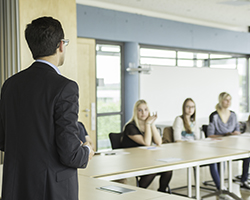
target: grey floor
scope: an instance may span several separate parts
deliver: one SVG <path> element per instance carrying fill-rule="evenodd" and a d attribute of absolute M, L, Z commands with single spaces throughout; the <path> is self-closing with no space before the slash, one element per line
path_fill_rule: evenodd
<path fill-rule="evenodd" d="M 176 170 L 173 172 L 173 176 L 170 185 L 171 188 L 174 188 L 186 185 L 187 181 L 187 171 L 186 169 L 182 169 L 180 170 Z M 237 183 L 233 183 L 233 192 L 244 200 L 250 200 L 250 190 L 240 190 L 239 184 Z M 202 182 L 207 180 L 211 180 L 210 172 L 209 171 L 209 167 L 204 167 L 200 168 L 200 178 L 201 182 L 199 185 L 204 186 Z M 233 176 L 241 174 L 242 165 L 242 161 L 234 161 L 233 164 Z M 153 190 L 157 190 L 158 188 L 158 178 L 157 176 L 151 185 L 150 185 L 148 189 Z M 135 185 L 136 184 L 135 179 L 136 178 L 129 178 L 127 184 L 131 185 Z M 180 193 L 184 194 L 187 194 L 187 189 L 182 189 L 180 190 L 176 190 L 174 191 Z M 202 189 L 200 191 L 202 196 L 206 194 L 210 193 L 210 191 Z M 216 200 L 219 198 L 217 197 L 211 197 L 209 198 L 204 199 L 206 200 Z M 225 172 L 225 179 L 227 176 L 227 172 Z M 193 195 L 195 195 L 195 190 L 193 190 Z M 231 199 L 233 198 L 227 197 L 227 199 Z M 194 179 L 193 182 L 194 184 Z"/>

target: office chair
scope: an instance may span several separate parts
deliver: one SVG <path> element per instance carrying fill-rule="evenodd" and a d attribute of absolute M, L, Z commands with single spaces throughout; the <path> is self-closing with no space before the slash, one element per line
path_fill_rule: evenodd
<path fill-rule="evenodd" d="M 165 143 L 173 143 L 174 141 L 173 130 L 172 126 L 167 126 L 169 127 L 165 127 L 163 131 L 162 141 L 163 145 Z"/>
<path fill-rule="evenodd" d="M 109 137 L 111 144 L 112 149 L 117 149 L 121 148 L 121 141 L 123 134 L 123 132 L 119 133 L 109 133 Z"/>
<path fill-rule="evenodd" d="M 111 146 L 113 150 L 116 149 L 122 148 L 121 145 L 121 141 L 123 136 L 123 132 L 119 133 L 109 133 L 109 137 L 111 145 Z M 117 182 L 125 184 L 127 181 L 127 179 L 125 178 L 123 179 L 115 180 L 115 182 Z"/>
<path fill-rule="evenodd" d="M 121 141 L 123 136 L 123 132 L 119 133 L 109 133 L 109 137 L 111 144 L 112 149 L 117 149 L 122 148 L 121 145 Z M 136 186 L 139 187 L 139 177 L 135 177 L 136 179 Z"/>

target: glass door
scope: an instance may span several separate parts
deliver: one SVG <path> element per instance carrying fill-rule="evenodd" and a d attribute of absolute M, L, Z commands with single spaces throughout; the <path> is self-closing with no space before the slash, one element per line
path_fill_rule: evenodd
<path fill-rule="evenodd" d="M 100 44 L 100 43 L 96 45 L 96 74 L 97 82 L 96 88 L 97 96 L 96 94 L 97 100 L 97 150 L 111 149 L 111 145 L 108 136 L 110 132 L 117 133 L 121 132 L 122 116 L 122 93 L 121 58 L 121 45 L 105 44 Z"/>

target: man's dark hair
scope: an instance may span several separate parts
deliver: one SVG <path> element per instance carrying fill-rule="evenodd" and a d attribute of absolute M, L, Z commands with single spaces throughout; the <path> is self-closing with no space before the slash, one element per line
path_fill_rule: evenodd
<path fill-rule="evenodd" d="M 55 54 L 56 50 L 59 46 L 61 39 L 64 39 L 64 33 L 61 24 L 58 20 L 54 19 L 51 17 L 42 17 L 34 20 L 29 24 L 27 26 L 25 32 L 25 37 L 34 59 L 37 59 L 45 56 L 49 56 Z"/>

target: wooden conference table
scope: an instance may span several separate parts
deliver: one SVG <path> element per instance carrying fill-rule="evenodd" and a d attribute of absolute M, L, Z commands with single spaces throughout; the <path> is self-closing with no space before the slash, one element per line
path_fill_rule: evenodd
<path fill-rule="evenodd" d="M 172 195 L 166 194 L 159 192 L 140 188 L 132 186 L 117 183 L 101 180 L 80 175 L 78 176 L 79 188 L 79 200 L 83 200 L 87 199 L 92 200 L 101 200 L 105 199 L 112 200 L 127 200 L 129 199 L 146 200 L 187 200 L 187 198 L 181 197 L 176 195 Z M 128 193 L 120 194 L 115 193 L 98 189 L 96 189 L 104 186 L 108 186 L 111 185 L 123 187 L 134 190 L 134 191 Z M 2 185 L 2 174 L 3 166 L 1 163 L 0 168 L 0 191 L 1 191 Z M 1 198 L 1 192 L 0 193 L 0 200 Z"/>
<path fill-rule="evenodd" d="M 143 200 L 186 200 L 189 198 L 182 197 L 180 196 L 167 194 L 155 191 L 144 189 L 138 187 L 112 182 L 107 181 L 88 177 L 81 175 L 78 176 L 79 182 L 79 200 L 89 199 L 90 200 L 101 200 L 105 199 L 110 200 L 126 200 L 130 199 Z M 120 194 L 103 190 L 97 189 L 104 186 L 111 186 L 109 185 L 123 187 L 128 189 L 132 189 L 133 191 L 131 192 Z"/>
<path fill-rule="evenodd" d="M 248 151 L 250 152 L 250 133 L 246 133 L 239 135 L 235 135 L 231 136 L 223 137 L 215 139 L 208 138 L 201 140 L 197 141 L 193 141 L 192 144 L 195 145 L 204 146 L 213 147 L 217 148 L 222 149 L 239 150 Z M 231 193 L 232 189 L 232 164 L 231 165 L 232 160 L 231 159 L 228 164 L 229 176 L 229 190 Z M 220 178 L 221 182 L 220 184 L 222 189 L 223 188 L 224 188 L 224 181 L 223 165 L 221 161 L 220 169 L 221 179 Z"/>
<path fill-rule="evenodd" d="M 229 167 L 231 168 L 231 160 L 249 157 L 249 150 L 241 150 L 205 145 L 200 145 L 197 143 L 184 142 L 182 143 L 177 143 L 165 144 L 159 147 L 143 147 L 123 149 L 115 150 L 108 153 L 94 156 L 86 169 L 79 169 L 79 174 L 84 176 L 106 180 L 113 180 L 137 176 L 154 173 L 184 168 L 188 168 L 188 196 L 191 197 L 191 175 L 192 167 L 196 167 L 196 199 L 200 199 L 199 181 L 199 166 L 201 165 L 226 161 L 229 161 Z M 232 170 L 229 171 L 229 179 L 232 180 Z M 231 192 L 232 188 L 230 184 L 229 191 Z"/>
<path fill-rule="evenodd" d="M 246 150 L 250 151 L 250 133 L 243 133 L 245 134 L 231 136 L 223 137 L 218 140 L 214 140 L 210 138 L 207 138 L 203 140 L 199 140 L 192 142 L 198 145 L 213 147 L 223 148 L 239 150 Z"/>
<path fill-rule="evenodd" d="M 225 137 L 220 141 L 213 141 L 207 140 L 196 142 L 189 142 L 165 144 L 160 147 L 150 147 L 122 149 L 113 151 L 106 154 L 104 152 L 100 155 L 94 156 L 86 169 L 79 169 L 79 199 L 93 199 L 97 200 L 102 199 L 117 200 L 130 199 L 143 199 L 162 200 L 160 199 L 171 200 L 183 200 L 188 198 L 181 197 L 174 195 L 170 195 L 158 192 L 118 183 L 105 181 L 106 180 L 114 180 L 122 178 L 132 177 L 147 174 L 183 168 L 188 168 L 188 183 L 189 187 L 188 192 L 188 196 L 191 197 L 191 167 L 196 167 L 196 194 L 196 199 L 200 199 L 199 186 L 199 165 L 225 161 L 229 161 L 229 180 L 232 179 L 231 160 L 249 157 L 250 145 L 250 134 L 244 134 L 240 136 Z M 106 186 L 109 185 L 114 185 L 132 189 L 136 191 L 123 194 L 122 195 L 97 189 L 99 187 Z M 2 171 L 2 165 L 0 165 L 0 171 Z M 230 180 L 229 184 L 229 192 L 230 188 Z"/>

